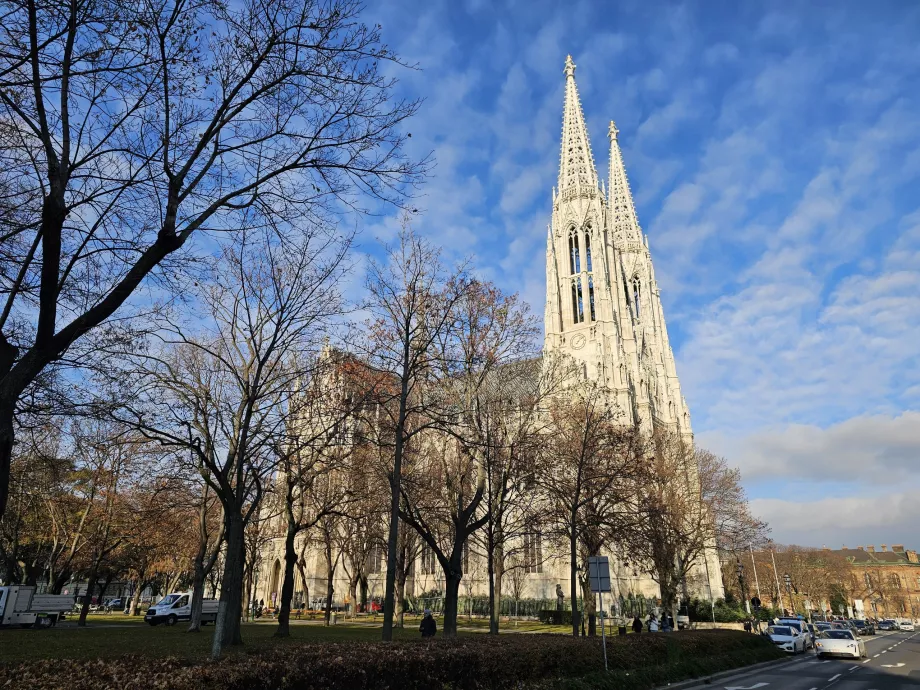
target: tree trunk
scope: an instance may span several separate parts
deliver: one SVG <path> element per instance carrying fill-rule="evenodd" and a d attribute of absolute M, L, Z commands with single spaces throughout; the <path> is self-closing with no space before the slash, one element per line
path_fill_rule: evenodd
<path fill-rule="evenodd" d="M 64 569 L 54 580 L 51 589 L 51 593 L 56 594 L 60 594 L 65 584 L 69 581 L 71 573 L 70 569 Z"/>
<path fill-rule="evenodd" d="M 331 613 L 334 590 L 334 572 L 335 568 L 331 556 L 331 546 L 327 546 L 327 556 L 326 589 L 327 593 L 324 618 L 326 627 L 331 624 Z"/>
<path fill-rule="evenodd" d="M 278 618 L 278 628 L 274 637 L 289 637 L 290 633 L 289 624 L 291 607 L 295 586 L 295 567 L 297 560 L 297 554 L 295 549 L 296 525 L 290 514 L 285 539 L 285 563 Z"/>
<path fill-rule="evenodd" d="M 406 408 L 408 395 L 409 343 L 407 339 L 404 344 L 399 410 L 395 432 L 394 464 L 390 482 L 391 493 L 387 555 L 387 560 L 382 641 L 392 641 L 395 600 L 395 588 L 399 524 L 399 512 L 401 473 L 401 467 L 406 419 Z"/>
<path fill-rule="evenodd" d="M 404 573 L 400 573 L 396 581 L 395 595 L 396 617 L 396 627 L 400 628 L 404 628 L 404 622 L 405 618 L 404 614 L 405 606 L 405 591 L 406 577 Z"/>
<path fill-rule="evenodd" d="M 134 616 L 138 614 L 139 605 L 143 583 L 143 572 L 135 579 L 135 590 L 132 599 L 129 611 L 129 615 Z"/>
<path fill-rule="evenodd" d="M 596 605 L 596 600 L 591 588 L 589 579 L 585 578 L 583 581 L 582 593 L 583 591 L 583 605 L 588 624 L 588 636 L 596 636 L 597 632 L 596 621 L 597 616 Z"/>
<path fill-rule="evenodd" d="M 232 508 L 225 511 L 226 552 L 221 586 L 218 612 L 213 639 L 211 657 L 217 660 L 228 645 L 242 645 L 240 623 L 243 591 L 243 577 L 245 552 L 243 519 L 238 510 Z"/>
<path fill-rule="evenodd" d="M 12 451 L 15 440 L 14 425 L 15 399 L 9 400 L 5 397 L 0 403 L 0 520 L 4 515 L 8 499 Z M 7 366 L 11 365 L 15 354 L 14 348 L 8 344 L 4 337 L 3 341 L 4 351 L 0 355 L 4 359 L 10 358 Z M 9 369 L 4 367 L 3 377 L 8 374 Z"/>
<path fill-rule="evenodd" d="M 454 638 L 457 634 L 457 620 L 459 591 L 461 580 L 461 576 L 459 572 L 459 568 L 450 568 L 446 574 L 445 589 L 445 603 L 443 623 L 443 635 L 447 638 Z"/>
<path fill-rule="evenodd" d="M 570 585 L 572 616 L 572 631 L 573 636 L 578 637 L 579 633 L 579 615 L 577 601 L 577 537 L 574 524 L 573 524 L 569 535 L 570 541 Z"/>
<path fill-rule="evenodd" d="M 205 573 L 203 560 L 204 555 L 199 548 L 199 552 L 194 562 L 194 566 L 190 618 L 190 625 L 186 632 L 200 632 L 203 607 Z"/>
<path fill-rule="evenodd" d="M 487 566 L 489 585 L 489 633 L 497 635 L 499 630 L 501 608 L 501 581 L 503 573 L 503 550 L 501 546 L 496 546 L 487 550 Z"/>
<path fill-rule="evenodd" d="M 79 627 L 86 627 L 86 619 L 88 614 L 96 584 L 98 568 L 98 564 L 94 561 L 89 573 L 87 585 L 87 589 L 81 609 L 78 624 Z"/>
<path fill-rule="evenodd" d="M 357 618 L 358 608 L 357 594 L 359 578 L 356 576 L 349 579 L 349 599 L 351 610 L 351 616 L 353 619 Z"/>

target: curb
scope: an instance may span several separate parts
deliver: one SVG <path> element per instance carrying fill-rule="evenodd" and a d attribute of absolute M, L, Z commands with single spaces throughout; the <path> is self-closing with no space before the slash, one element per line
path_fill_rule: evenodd
<path fill-rule="evenodd" d="M 655 690 L 686 690 L 692 688 L 705 688 L 710 685 L 715 681 L 729 678 L 742 677 L 766 668 L 776 667 L 801 661 L 800 658 L 791 657 L 791 658 L 764 662 L 719 672 L 712 675 L 687 680 L 660 686 L 656 686 Z"/>

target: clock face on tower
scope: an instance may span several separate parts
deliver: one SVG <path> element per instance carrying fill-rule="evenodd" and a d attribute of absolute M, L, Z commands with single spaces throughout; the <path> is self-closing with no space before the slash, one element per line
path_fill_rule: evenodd
<path fill-rule="evenodd" d="M 580 349 L 585 345 L 586 341 L 586 337 L 582 334 L 577 334 L 573 336 L 571 343 L 573 349 Z"/>

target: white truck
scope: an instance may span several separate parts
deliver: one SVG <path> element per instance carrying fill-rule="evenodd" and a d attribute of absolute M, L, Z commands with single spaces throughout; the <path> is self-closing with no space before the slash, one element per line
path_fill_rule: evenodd
<path fill-rule="evenodd" d="M 153 626 L 163 623 L 168 626 L 175 625 L 178 621 L 190 621 L 191 611 L 191 603 L 192 593 L 174 593 L 166 596 L 146 611 L 144 620 Z M 202 614 L 201 621 L 202 625 L 216 621 L 219 601 L 215 599 L 205 599 L 202 603 Z"/>
<path fill-rule="evenodd" d="M 34 586 L 13 585 L 0 587 L 0 627 L 19 625 L 23 627 L 49 627 L 54 626 L 64 613 L 69 611 L 74 607 L 75 597 L 71 595 L 43 594 L 37 594 Z"/>

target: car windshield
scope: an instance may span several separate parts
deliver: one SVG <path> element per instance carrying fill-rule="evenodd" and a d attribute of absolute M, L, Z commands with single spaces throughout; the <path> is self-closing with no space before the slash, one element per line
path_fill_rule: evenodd
<path fill-rule="evenodd" d="M 170 606 L 178 600 L 180 595 L 174 594 L 170 594 L 165 597 L 157 603 L 157 606 Z"/>
<path fill-rule="evenodd" d="M 790 627 L 780 626 L 772 626 L 768 628 L 767 633 L 771 635 L 788 636 L 792 636 L 792 630 Z"/>
<path fill-rule="evenodd" d="M 852 640 L 853 638 L 851 631 L 841 630 L 829 630 L 822 633 L 821 637 L 825 639 L 837 639 Z"/>
<path fill-rule="evenodd" d="M 819 623 L 815 626 L 820 630 L 827 630 L 833 627 L 829 624 L 825 623 Z"/>
<path fill-rule="evenodd" d="M 854 620 L 853 623 L 858 627 L 865 627 L 866 625 L 866 621 L 862 620 Z"/>

